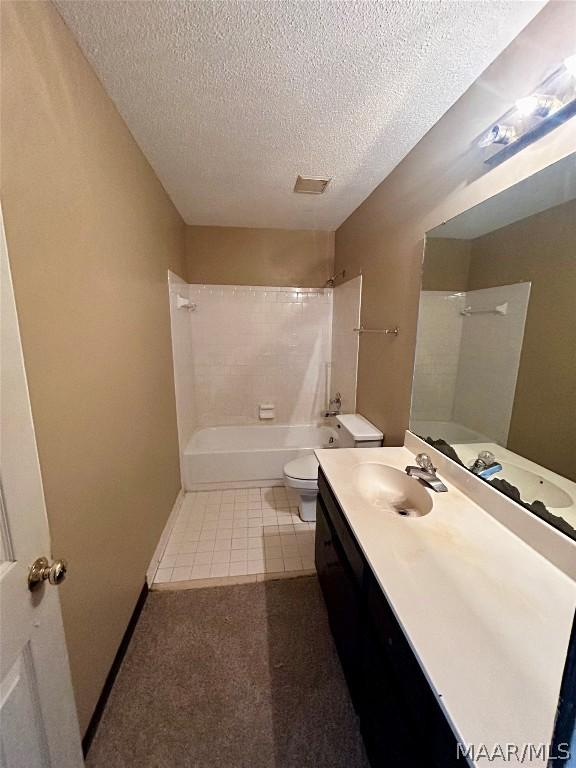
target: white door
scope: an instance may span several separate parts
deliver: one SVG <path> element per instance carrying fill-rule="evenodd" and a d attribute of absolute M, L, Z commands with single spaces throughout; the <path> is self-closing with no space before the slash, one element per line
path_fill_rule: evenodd
<path fill-rule="evenodd" d="M 28 575 L 31 563 L 41 556 L 50 558 L 51 550 L 41 477 L 20 339 L 1 210 L 0 211 L 1 302 L 0 307 L 0 768 L 78 768 L 83 765 L 79 730 L 72 690 L 57 587 L 44 582 L 33 592 L 28 589 Z"/>

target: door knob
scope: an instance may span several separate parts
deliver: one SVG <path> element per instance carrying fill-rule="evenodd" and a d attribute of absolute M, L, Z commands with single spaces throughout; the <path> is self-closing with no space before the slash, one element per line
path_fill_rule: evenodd
<path fill-rule="evenodd" d="M 51 565 L 46 557 L 40 557 L 34 561 L 30 569 L 28 577 L 28 585 L 30 590 L 36 589 L 42 582 L 47 580 L 51 585 L 59 585 L 65 579 L 67 572 L 67 562 L 62 559 L 54 561 Z"/>

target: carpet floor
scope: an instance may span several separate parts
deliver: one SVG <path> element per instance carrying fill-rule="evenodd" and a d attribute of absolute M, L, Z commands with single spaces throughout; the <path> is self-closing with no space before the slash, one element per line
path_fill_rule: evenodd
<path fill-rule="evenodd" d="M 195 590 L 150 593 L 86 761 L 89 768 L 369 768 L 354 711 L 329 629 L 326 612 L 316 576 Z"/>

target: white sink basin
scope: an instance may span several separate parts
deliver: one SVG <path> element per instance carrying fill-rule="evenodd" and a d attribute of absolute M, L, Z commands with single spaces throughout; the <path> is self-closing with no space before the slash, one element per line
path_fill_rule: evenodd
<path fill-rule="evenodd" d="M 540 501 L 550 508 L 563 508 L 572 506 L 574 501 L 569 494 L 557 485 L 538 474 L 529 470 L 504 461 L 501 461 L 503 470 L 497 473 L 492 477 L 502 478 L 520 489 L 522 500 L 530 503 L 536 500 Z"/>
<path fill-rule="evenodd" d="M 478 455 L 480 450 L 487 450 L 493 453 L 498 461 L 502 466 L 502 470 L 491 476 L 490 480 L 497 479 L 503 479 L 518 488 L 523 501 L 530 503 L 536 500 L 542 501 L 549 510 L 560 509 L 573 509 L 576 502 L 576 494 L 570 493 L 570 489 L 574 485 L 566 481 L 566 488 L 555 481 L 556 474 L 542 467 L 541 469 L 535 464 L 494 443 L 484 444 L 457 444 L 453 446 L 460 458 L 466 466 L 470 467 Z"/>
<path fill-rule="evenodd" d="M 418 481 L 399 470 L 385 464 L 375 462 L 359 463 L 353 470 L 353 482 L 355 489 L 362 498 L 376 508 L 402 517 L 421 517 L 429 513 L 432 509 L 433 504 L 432 497 Z"/>

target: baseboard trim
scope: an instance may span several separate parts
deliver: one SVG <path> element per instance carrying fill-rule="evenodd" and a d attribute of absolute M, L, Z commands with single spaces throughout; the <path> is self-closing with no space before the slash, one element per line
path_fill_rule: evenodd
<path fill-rule="evenodd" d="M 97 703 L 83 738 L 82 743 L 83 754 L 86 758 L 94 738 L 113 686 L 124 658 L 149 592 L 147 583 L 145 582 L 140 593 L 127 627 L 106 679 Z"/>
<path fill-rule="evenodd" d="M 217 490 L 238 489 L 264 487 L 283 487 L 285 484 L 283 478 L 277 478 L 273 479 L 250 480 L 242 481 L 201 482 L 191 483 L 186 485 L 185 492 L 191 492 Z"/>
<path fill-rule="evenodd" d="M 154 585 L 153 591 L 177 591 L 227 586 L 232 586 L 304 577 L 308 577 L 316 575 L 316 570 L 313 568 L 301 570 L 285 572 L 275 572 L 245 575 L 221 577 L 210 577 L 184 581 L 164 582 Z"/>
<path fill-rule="evenodd" d="M 180 489 L 173 506 L 167 521 L 162 532 L 146 574 L 146 582 L 150 588 L 152 585 L 171 532 L 176 522 L 177 517 L 185 497 L 185 491 Z"/>

